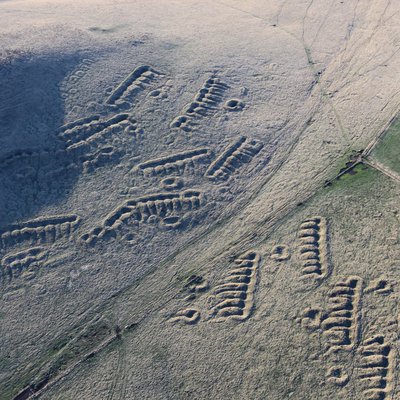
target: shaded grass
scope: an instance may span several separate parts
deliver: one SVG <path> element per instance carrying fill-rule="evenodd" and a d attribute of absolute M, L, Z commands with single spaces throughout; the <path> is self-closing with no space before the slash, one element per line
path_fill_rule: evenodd
<path fill-rule="evenodd" d="M 339 178 L 333 181 L 330 190 L 339 190 L 351 188 L 355 191 L 369 189 L 370 185 L 377 181 L 381 174 L 381 173 L 372 168 L 360 163 L 355 166 L 347 173 L 343 175 Z"/>
<path fill-rule="evenodd" d="M 396 172 L 400 174 L 400 118 L 396 118 L 386 133 L 381 141 L 377 144 L 376 148 L 372 151 L 371 156 L 391 169 Z"/>

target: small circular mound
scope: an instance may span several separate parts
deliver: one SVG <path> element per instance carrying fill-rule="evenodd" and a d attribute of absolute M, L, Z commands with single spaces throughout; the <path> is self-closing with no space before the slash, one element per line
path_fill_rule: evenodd
<path fill-rule="evenodd" d="M 288 259 L 289 257 L 290 259 L 290 254 L 288 246 L 284 245 L 277 245 L 271 250 L 271 254 L 270 257 L 274 260 L 279 261 L 283 261 Z"/>
<path fill-rule="evenodd" d="M 148 218 L 147 222 L 148 220 L 148 223 L 153 224 L 155 224 L 159 222 L 159 220 L 158 216 L 154 215 L 152 215 Z"/>
<path fill-rule="evenodd" d="M 126 241 L 130 242 L 134 240 L 135 238 L 135 236 L 131 233 L 129 233 L 125 235 L 124 238 Z"/>
<path fill-rule="evenodd" d="M 244 108 L 245 104 L 240 100 L 238 99 L 230 99 L 225 103 L 224 108 L 228 110 L 229 111 L 240 111 Z"/>
<path fill-rule="evenodd" d="M 183 188 L 183 181 L 181 178 L 177 177 L 167 177 L 161 181 L 162 186 L 167 190 L 171 190 L 180 189 L 182 186 Z"/>
<path fill-rule="evenodd" d="M 170 128 L 181 128 L 184 126 L 188 123 L 188 117 L 187 117 L 183 115 L 175 118 L 172 122 L 170 126 L 172 127 Z"/>
<path fill-rule="evenodd" d="M 156 97 L 160 95 L 161 93 L 162 92 L 158 89 L 156 89 L 152 91 L 149 94 L 149 96 L 154 97 Z"/>
<path fill-rule="evenodd" d="M 162 221 L 162 225 L 167 229 L 178 229 L 182 224 L 181 218 L 177 216 L 168 216 L 170 217 L 165 217 Z"/>

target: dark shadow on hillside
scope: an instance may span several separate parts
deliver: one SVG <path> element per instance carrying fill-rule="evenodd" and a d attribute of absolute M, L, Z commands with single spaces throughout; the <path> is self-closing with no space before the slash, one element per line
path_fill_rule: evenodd
<path fill-rule="evenodd" d="M 62 123 L 64 115 L 64 106 L 58 88 L 59 84 L 81 59 L 79 55 L 63 56 L 59 55 L 42 55 L 35 58 L 22 57 L 0 66 L 0 146 L 0 226 L 26 219 L 38 213 L 44 206 L 62 202 L 74 184 L 80 172 L 79 165 L 75 163 L 77 167 L 73 168 L 75 156 L 65 152 L 65 144 L 57 137 L 57 129 Z"/>

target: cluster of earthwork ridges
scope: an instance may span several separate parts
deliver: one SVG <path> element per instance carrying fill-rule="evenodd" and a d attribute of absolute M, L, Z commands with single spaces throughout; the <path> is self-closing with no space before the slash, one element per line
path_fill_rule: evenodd
<path fill-rule="evenodd" d="M 58 153 L 59 157 L 58 161 L 64 161 L 61 165 L 54 168 L 54 166 L 49 166 L 44 168 L 44 175 L 48 180 L 55 179 L 58 177 L 64 177 L 70 173 L 82 171 L 86 173 L 89 173 L 98 168 L 109 164 L 114 161 L 119 160 L 122 155 L 121 151 L 117 150 L 115 146 L 109 145 L 104 146 L 92 149 L 77 148 L 72 150 L 66 150 L 52 154 L 54 159 Z"/>
<path fill-rule="evenodd" d="M 3 169 L 10 167 L 15 167 L 26 166 L 33 163 L 37 162 L 38 164 L 43 163 L 43 161 L 50 157 L 64 158 L 66 154 L 65 150 L 61 149 L 57 150 L 47 149 L 19 149 L 21 150 L 16 150 L 11 153 L 4 156 L 0 159 L 0 168 Z"/>
<path fill-rule="evenodd" d="M 131 137 L 135 139 L 141 139 L 144 133 L 143 129 L 137 120 L 132 116 L 128 117 L 129 122 L 128 126 L 125 127 L 124 132 L 124 133 L 128 135 L 128 137 Z"/>
<path fill-rule="evenodd" d="M 318 307 L 319 308 L 313 307 L 308 307 L 303 310 L 302 311 L 297 319 L 297 322 L 304 328 L 311 331 L 316 331 L 314 330 L 320 329 L 322 314 L 322 309 Z"/>
<path fill-rule="evenodd" d="M 183 288 L 182 292 L 186 295 L 185 300 L 187 301 L 191 301 L 196 299 L 200 294 L 205 292 L 209 289 L 209 285 L 208 281 L 203 278 L 203 277 L 195 275 L 191 275 L 188 279 L 186 283 Z"/>
<path fill-rule="evenodd" d="M 61 238 L 71 239 L 76 228 L 80 221 L 80 217 L 74 214 L 64 215 L 45 217 L 40 218 L 8 226 L 0 229 L 0 248 L 6 248 L 15 244 L 29 241 L 31 244 L 40 243 L 52 243 Z"/>
<path fill-rule="evenodd" d="M 197 323 L 200 319 L 200 312 L 194 309 L 188 308 L 189 309 L 184 309 L 180 310 L 173 315 L 169 320 L 169 322 L 175 323 L 177 322 L 185 324 L 190 325 Z"/>
<path fill-rule="evenodd" d="M 185 171 L 186 168 L 195 168 L 197 164 L 209 158 L 211 153 L 208 148 L 198 148 L 180 152 L 167 156 L 149 160 L 138 165 L 135 169 L 142 172 L 145 175 L 158 175 L 181 174 Z"/>
<path fill-rule="evenodd" d="M 189 306 L 190 303 L 196 300 L 201 296 L 207 292 L 210 288 L 209 283 L 206 279 L 201 276 L 196 275 L 192 275 L 186 279 L 182 288 L 180 291 L 179 296 L 186 303 L 185 306 L 179 308 L 178 311 L 174 311 L 167 316 L 168 322 L 184 324 L 187 325 L 192 325 L 198 323 L 201 319 L 201 314 L 198 308 L 196 307 Z"/>
<path fill-rule="evenodd" d="M 195 121 L 197 119 L 205 116 L 215 110 L 217 105 L 222 101 L 224 93 L 228 87 L 227 85 L 215 77 L 211 77 L 206 81 L 201 89 L 197 93 L 193 101 L 183 109 L 182 113 L 173 120 L 169 126 L 173 129 L 180 129 L 186 132 L 191 132 L 191 126 Z"/>
<path fill-rule="evenodd" d="M 115 149 L 115 147 L 110 145 L 111 146 L 103 146 L 93 153 L 81 156 L 81 160 L 83 164 L 83 172 L 91 172 L 96 169 L 120 158 L 121 152 Z"/>
<path fill-rule="evenodd" d="M 70 174 L 75 174 L 80 170 L 81 166 L 81 164 L 74 161 L 73 161 L 56 168 L 49 168 L 44 174 L 46 180 L 51 183 L 52 182 L 56 181 L 56 179 L 63 179 Z"/>
<path fill-rule="evenodd" d="M 124 98 L 131 97 L 136 95 L 147 87 L 148 87 L 160 77 L 164 75 L 149 66 L 146 65 L 138 67 L 134 70 L 115 88 L 106 101 L 106 103 L 112 105 Z"/>
<path fill-rule="evenodd" d="M 211 295 L 210 300 L 211 315 L 215 321 L 224 321 L 230 319 L 240 321 L 246 320 L 251 314 L 253 310 L 255 293 L 258 277 L 258 273 L 261 257 L 257 252 L 249 251 L 237 257 L 234 261 L 234 265 L 230 270 L 228 274 L 214 289 Z"/>
<path fill-rule="evenodd" d="M 359 349 L 359 365 L 357 368 L 357 377 L 363 391 L 363 399 L 368 400 L 379 400 L 392 399 L 392 395 L 394 381 L 395 359 L 395 351 L 390 344 L 386 343 L 384 335 L 377 335 L 364 340 Z"/>
<path fill-rule="evenodd" d="M 77 119 L 63 125 L 59 128 L 59 133 L 62 133 L 66 131 L 71 130 L 74 128 L 83 126 L 90 123 L 94 123 L 95 121 L 99 121 L 101 117 L 97 114 L 96 114 L 94 115 L 93 115 Z"/>
<path fill-rule="evenodd" d="M 151 99 L 155 99 L 163 101 L 166 101 L 168 98 L 168 93 L 172 86 L 172 80 L 168 80 L 164 85 L 155 89 L 148 93 L 147 97 Z"/>
<path fill-rule="evenodd" d="M 82 240 L 87 243 L 91 243 L 98 238 L 112 237 L 116 237 L 116 231 L 123 225 L 135 225 L 148 222 L 152 219 L 160 218 L 162 225 L 168 228 L 176 228 L 180 226 L 181 222 L 181 216 L 188 211 L 195 210 L 199 208 L 201 204 L 202 193 L 195 190 L 187 190 L 179 193 L 159 193 L 145 196 L 135 199 L 131 199 L 126 201 L 106 217 L 101 226 L 94 228 L 90 233 L 82 235 Z"/>
<path fill-rule="evenodd" d="M 1 261 L 1 268 L 0 279 L 9 282 L 15 278 L 18 278 L 22 274 L 32 277 L 35 274 L 34 269 L 40 266 L 40 262 L 46 258 L 48 251 L 41 247 L 34 247 L 27 250 L 22 251 L 5 256 Z"/>
<path fill-rule="evenodd" d="M 321 327 L 323 331 L 323 336 L 326 341 L 328 353 L 332 352 L 336 352 L 340 350 L 351 351 L 358 345 L 360 330 L 362 286 L 363 283 L 360 277 L 349 277 L 340 280 L 333 286 L 328 295 L 326 315 L 321 319 Z"/>
<path fill-rule="evenodd" d="M 123 154 L 116 146 L 110 145 L 103 146 L 94 146 L 91 148 L 88 146 L 82 146 L 68 149 L 48 150 L 25 150 L 16 152 L 12 155 L 0 161 L 0 169 L 2 161 L 8 166 L 13 167 L 14 171 L 12 176 L 18 179 L 36 179 L 43 175 L 49 182 L 59 176 L 64 178 L 71 173 L 76 173 L 80 171 L 86 172 L 90 172 L 97 168 L 107 165 L 120 159 Z"/>
<path fill-rule="evenodd" d="M 386 295 L 392 292 L 393 290 L 393 283 L 391 282 L 387 279 L 383 277 L 380 277 L 380 278 L 370 281 L 369 285 L 365 288 L 364 292 L 367 293 L 372 293 Z"/>
<path fill-rule="evenodd" d="M 77 91 L 73 88 L 85 75 L 89 71 L 91 67 L 94 62 L 94 60 L 86 58 L 82 60 L 82 61 L 78 68 L 74 71 L 60 84 L 60 88 L 61 98 L 65 99 L 71 94 L 75 94 Z"/>
<path fill-rule="evenodd" d="M 327 243 L 328 238 L 327 231 L 327 223 L 324 217 L 315 216 L 304 221 L 300 224 L 299 239 L 300 257 L 302 265 L 302 278 L 307 279 L 323 279 L 329 274 L 328 254 Z"/>
<path fill-rule="evenodd" d="M 260 141 L 247 139 L 245 136 L 241 136 L 227 147 L 210 165 L 205 174 L 207 178 L 215 182 L 227 180 L 231 175 L 245 164 L 250 162 L 255 155 L 262 149 L 263 145 Z"/>
<path fill-rule="evenodd" d="M 94 144 L 95 146 L 101 141 L 105 139 L 111 138 L 112 134 L 119 133 L 124 131 L 131 135 L 136 133 L 137 121 L 128 114 L 123 112 L 122 114 L 118 114 L 108 119 L 99 119 L 98 116 L 94 116 L 92 120 L 79 120 L 84 123 L 77 124 L 70 127 L 68 126 L 60 131 L 60 137 L 65 141 L 67 150 L 75 149 L 82 146 L 89 147 Z"/>

